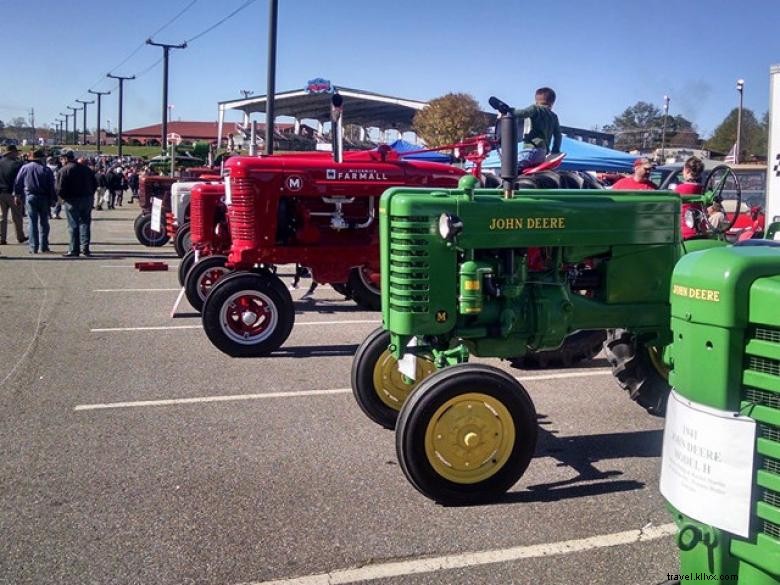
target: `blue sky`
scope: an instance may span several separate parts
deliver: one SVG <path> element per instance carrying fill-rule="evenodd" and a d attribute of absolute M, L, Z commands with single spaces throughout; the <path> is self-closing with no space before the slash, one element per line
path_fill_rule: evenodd
<path fill-rule="evenodd" d="M 670 114 L 681 114 L 692 120 L 703 134 L 709 134 L 737 103 L 736 79 L 745 79 L 745 106 L 762 115 L 768 108 L 769 65 L 780 62 L 780 7 L 772 8 L 770 0 L 697 0 L 656 3 L 621 0 L 474 1 L 456 0 L 330 1 L 280 0 L 277 90 L 299 89 L 313 77 L 325 77 L 338 85 L 417 99 L 430 99 L 451 91 L 471 93 L 484 107 L 492 94 L 514 105 L 528 105 L 537 86 L 549 85 L 559 93 L 556 108 L 563 124 L 586 128 L 604 125 L 639 99 L 661 105 L 665 94 L 671 97 Z M 144 40 L 191 4 L 193 0 L 76 1 L 67 3 L 45 0 L 34 3 L 2 0 L 4 54 L 0 92 L 0 119 L 7 121 L 35 109 L 36 125 L 52 121 L 77 99 L 93 99 L 86 90 L 109 90 L 116 83 L 104 78 L 107 72 L 123 75 L 140 74 L 161 57 L 162 49 L 142 45 Z M 236 16 L 190 44 L 186 50 L 172 51 L 169 96 L 175 120 L 215 120 L 217 101 L 238 98 L 241 88 L 265 94 L 268 1 L 256 0 Z M 155 123 L 161 119 L 161 63 L 125 86 L 125 129 Z M 248 0 L 197 0 L 180 17 L 153 37 L 159 42 L 178 43 L 190 39 L 243 4 Z M 116 125 L 117 92 L 103 98 L 103 116 Z M 88 126 L 95 127 L 94 104 L 88 112 Z"/>

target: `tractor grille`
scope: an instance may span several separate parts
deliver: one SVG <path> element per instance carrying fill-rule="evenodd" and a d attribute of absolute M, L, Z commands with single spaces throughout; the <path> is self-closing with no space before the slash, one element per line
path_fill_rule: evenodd
<path fill-rule="evenodd" d="M 780 414 L 780 393 L 777 389 L 780 378 L 780 361 L 756 353 L 772 355 L 775 351 L 767 351 L 768 344 L 780 346 L 780 328 L 771 328 L 763 325 L 752 328 L 748 331 L 748 341 L 757 340 L 763 344 L 763 349 L 748 350 L 752 352 L 745 355 L 746 380 L 752 385 L 743 387 L 742 400 L 742 410 L 757 421 L 757 442 L 756 451 L 759 459 L 757 467 L 756 481 L 761 483 L 761 474 L 770 474 L 780 479 L 780 460 L 766 453 L 776 453 L 775 446 L 780 446 L 780 426 L 776 425 L 776 414 Z M 780 492 L 758 485 L 755 492 L 758 496 L 760 505 L 754 508 L 756 516 L 754 525 L 759 532 L 780 541 L 780 525 L 772 521 L 780 512 Z M 767 452 L 766 444 L 773 445 L 772 449 Z"/>
<path fill-rule="evenodd" d="M 230 178 L 231 184 L 231 203 L 229 207 L 229 215 L 231 234 L 234 239 L 239 240 L 254 242 L 255 238 L 255 214 L 253 190 L 251 180 L 240 178 Z"/>
<path fill-rule="evenodd" d="M 430 218 L 423 216 L 390 216 L 390 263 L 389 286 L 389 306 L 391 310 L 408 313 L 428 313 L 430 288 L 429 280 L 430 258 L 428 246 L 431 235 Z"/>
<path fill-rule="evenodd" d="M 203 224 L 203 210 L 204 198 L 201 194 L 199 189 L 193 189 L 191 194 L 190 209 L 190 236 L 193 244 L 204 244 L 203 240 L 205 233 L 205 227 Z"/>

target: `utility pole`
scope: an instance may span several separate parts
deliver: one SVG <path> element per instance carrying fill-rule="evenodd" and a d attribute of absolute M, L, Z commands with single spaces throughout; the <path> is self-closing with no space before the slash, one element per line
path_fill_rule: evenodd
<path fill-rule="evenodd" d="M 78 100 L 74 100 L 78 103 L 83 104 L 83 144 L 86 145 L 87 143 L 87 105 L 95 103 L 94 100 L 90 101 Z"/>
<path fill-rule="evenodd" d="M 243 90 L 243 89 L 239 92 L 243 95 L 244 99 L 248 99 L 249 96 L 254 94 L 254 91 L 252 90 Z"/>
<path fill-rule="evenodd" d="M 66 144 L 68 136 L 69 128 L 69 118 L 70 114 L 62 113 L 59 114 L 64 117 L 65 121 L 64 134 L 61 142 L 63 145 Z"/>
<path fill-rule="evenodd" d="M 101 99 L 103 95 L 108 95 L 112 92 L 109 91 L 105 92 L 94 91 L 90 89 L 88 92 L 93 94 L 97 96 L 97 116 L 96 139 L 96 150 L 99 155 L 101 152 Z"/>
<path fill-rule="evenodd" d="M 266 102 L 265 154 L 269 155 L 273 154 L 274 121 L 275 117 L 274 105 L 275 95 L 275 84 L 277 33 L 278 7 L 278 0 L 269 0 L 269 19 L 268 52 L 267 89 Z"/>
<path fill-rule="evenodd" d="M 170 49 L 183 49 L 187 47 L 187 43 L 177 44 L 166 44 L 153 42 L 151 38 L 147 38 L 146 44 L 163 48 L 163 85 L 162 108 L 162 116 L 161 147 L 164 154 L 167 150 L 167 125 L 168 103 L 168 71 L 169 55 Z"/>
<path fill-rule="evenodd" d="M 33 146 L 35 147 L 36 146 L 35 125 L 34 108 L 31 108 L 30 111 L 29 116 L 29 120 L 31 128 L 32 135 L 31 137 Z"/>
<path fill-rule="evenodd" d="M 78 143 L 78 132 L 77 127 L 76 112 L 81 110 L 84 108 L 80 107 L 66 106 L 72 111 L 73 119 L 73 130 L 74 138 L 73 143 L 76 144 Z"/>
<path fill-rule="evenodd" d="M 118 147 L 118 156 L 122 157 L 122 139 L 123 117 L 123 82 L 126 80 L 130 80 L 135 79 L 135 75 L 128 77 L 117 76 L 109 73 L 107 77 L 119 80 L 118 109 L 118 139 L 117 143 Z"/>

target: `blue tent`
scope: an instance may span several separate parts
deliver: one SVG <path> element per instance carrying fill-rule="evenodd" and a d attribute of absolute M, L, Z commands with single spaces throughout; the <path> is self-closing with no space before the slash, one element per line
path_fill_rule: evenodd
<path fill-rule="evenodd" d="M 569 138 L 564 135 L 561 149 L 566 155 L 559 168 L 563 170 L 615 172 L 631 172 L 633 168 L 633 162 L 638 157 L 623 152 Z M 492 151 L 483 163 L 483 168 L 487 169 L 500 168 L 500 158 L 497 151 Z M 522 150 L 521 143 L 518 150 Z"/>
<path fill-rule="evenodd" d="M 448 163 L 452 162 L 452 157 L 442 152 L 424 152 L 403 157 L 405 158 L 433 162 L 437 162 Z M 394 150 L 400 154 L 424 149 L 425 147 L 410 143 L 402 139 L 399 139 L 388 145 Z"/>

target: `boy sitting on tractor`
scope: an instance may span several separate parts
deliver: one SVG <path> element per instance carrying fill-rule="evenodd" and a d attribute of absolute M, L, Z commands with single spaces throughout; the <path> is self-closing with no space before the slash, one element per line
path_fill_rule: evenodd
<path fill-rule="evenodd" d="M 516 120 L 530 120 L 530 130 L 523 134 L 524 148 L 519 152 L 518 159 L 519 169 L 538 165 L 544 162 L 547 154 L 559 154 L 562 141 L 562 136 L 558 118 L 552 110 L 556 97 L 555 91 L 548 87 L 541 87 L 535 93 L 535 104 L 526 108 L 513 110 Z"/>

